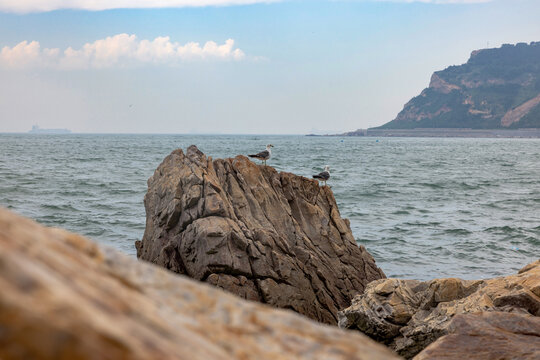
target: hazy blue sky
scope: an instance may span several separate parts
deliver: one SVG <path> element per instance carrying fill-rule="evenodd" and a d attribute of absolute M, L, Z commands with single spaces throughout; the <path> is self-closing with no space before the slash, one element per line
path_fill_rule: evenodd
<path fill-rule="evenodd" d="M 167 1 L 158 0 L 0 0 L 0 132 L 27 131 L 34 123 L 46 128 L 67 128 L 78 132 L 176 133 L 258 133 L 281 134 L 306 133 L 314 131 L 339 132 L 380 125 L 393 119 L 407 101 L 428 85 L 432 72 L 467 60 L 472 50 L 509 43 L 540 41 L 540 0 L 448 1 L 370 1 L 366 0 L 332 1 L 170 0 L 175 8 L 156 8 Z"/>

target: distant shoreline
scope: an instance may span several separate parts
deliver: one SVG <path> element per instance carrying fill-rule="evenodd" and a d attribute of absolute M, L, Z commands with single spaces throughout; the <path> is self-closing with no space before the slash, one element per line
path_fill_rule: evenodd
<path fill-rule="evenodd" d="M 361 129 L 351 132 L 333 135 L 322 135 L 325 136 L 356 136 L 379 137 L 439 137 L 462 138 L 540 138 L 540 129 L 533 128 L 529 129 L 517 129 L 513 130 L 505 129 L 464 129 L 442 128 L 420 128 L 418 129 Z"/>

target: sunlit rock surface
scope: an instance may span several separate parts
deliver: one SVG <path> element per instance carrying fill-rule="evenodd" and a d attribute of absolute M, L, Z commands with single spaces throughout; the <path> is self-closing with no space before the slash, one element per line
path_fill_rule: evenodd
<path fill-rule="evenodd" d="M 448 326 L 448 334 L 440 338 L 429 346 L 413 359 L 416 360 L 431 360 L 435 359 L 446 360 L 461 360 L 466 359 L 485 360 L 508 359 L 533 360 L 540 359 L 540 317 L 523 314 L 496 312 L 485 312 L 473 314 L 464 314 L 455 316 Z"/>
<path fill-rule="evenodd" d="M 218 289 L 172 273 L 148 263 L 140 262 L 109 249 L 102 249 L 83 237 L 62 230 L 46 228 L 0 208 L 0 359 L 22 359 L 184 359 L 188 360 L 231 359 L 398 359 L 389 350 L 356 332 L 346 332 L 337 328 L 316 323 L 290 311 L 276 309 L 244 300 Z"/>

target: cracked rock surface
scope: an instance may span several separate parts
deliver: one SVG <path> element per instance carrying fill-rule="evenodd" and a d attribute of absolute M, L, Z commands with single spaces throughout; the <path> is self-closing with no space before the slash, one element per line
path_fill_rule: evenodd
<path fill-rule="evenodd" d="M 540 314 L 540 260 L 526 266 L 515 275 L 484 280 L 464 280 L 453 278 L 439 279 L 423 282 L 412 280 L 388 279 L 380 280 L 370 283 L 363 294 L 355 297 L 351 306 L 339 313 L 339 326 L 343 328 L 357 329 L 377 340 L 388 345 L 398 353 L 406 358 L 411 358 L 437 339 L 449 333 L 450 324 L 455 315 L 488 312 L 495 312 L 493 316 L 486 315 L 483 321 L 496 322 L 497 314 L 506 313 L 520 314 L 534 318 L 531 322 L 538 321 Z M 479 323 L 477 318 L 464 318 Z M 426 354 L 422 359 L 428 359 Z"/>
<path fill-rule="evenodd" d="M 333 193 L 328 187 L 320 187 L 316 181 L 285 172 L 280 173 L 270 166 L 257 165 L 244 156 L 213 160 L 202 153 L 194 145 L 185 151 L 176 150 L 164 159 L 148 182 L 148 191 L 145 197 L 146 227 L 143 239 L 136 243 L 138 257 L 171 270 L 214 285 L 247 299 L 293 310 L 318 321 L 331 324 L 337 324 L 337 312 L 349 306 L 353 297 L 362 292 L 369 282 L 386 277 L 365 248 L 356 244 L 347 220 L 341 218 Z"/>

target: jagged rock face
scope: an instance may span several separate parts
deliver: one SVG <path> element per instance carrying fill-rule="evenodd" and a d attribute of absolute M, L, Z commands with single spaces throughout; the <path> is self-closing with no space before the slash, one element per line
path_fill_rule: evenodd
<path fill-rule="evenodd" d="M 350 307 L 339 313 L 339 327 L 359 330 L 379 341 L 387 344 L 399 354 L 407 358 L 411 358 L 438 338 L 448 333 L 448 326 L 454 316 L 460 314 L 491 311 L 509 312 L 540 316 L 540 260 L 522 269 L 517 275 L 486 280 L 468 281 L 453 278 L 432 280 L 425 282 L 410 280 L 387 279 L 371 282 L 363 294 L 355 297 Z"/>
<path fill-rule="evenodd" d="M 138 257 L 174 271 L 225 289 L 244 298 L 290 309 L 322 322 L 336 325 L 338 310 L 348 307 L 353 296 L 364 291 L 365 284 L 385 276 L 364 247 L 357 247 L 348 222 L 341 218 L 331 190 L 327 187 L 320 187 L 316 181 L 288 173 L 279 173 L 270 166 L 259 166 L 242 156 L 231 159 L 211 160 L 193 146 L 185 153 L 181 150 L 176 150 L 166 158 L 149 180 L 145 202 L 147 221 L 143 240 L 136 243 Z"/>
<path fill-rule="evenodd" d="M 4 360 L 21 359 L 182 359 L 188 360 L 227 359 L 261 359 L 265 360 L 286 359 L 399 359 L 391 351 L 360 334 L 316 323 L 294 313 L 243 300 L 220 290 L 143 262 L 139 262 L 110 249 L 102 249 L 85 238 L 57 229 L 48 229 L 0 208 L 0 358 Z"/>
<path fill-rule="evenodd" d="M 432 359 L 445 360 L 460 360 L 472 358 L 479 360 L 509 359 L 532 360 L 540 359 L 540 318 L 528 315 L 496 312 L 486 312 L 477 314 L 457 315 L 448 326 L 448 334 L 440 338 L 415 357 L 414 360 L 428 360 Z"/>

